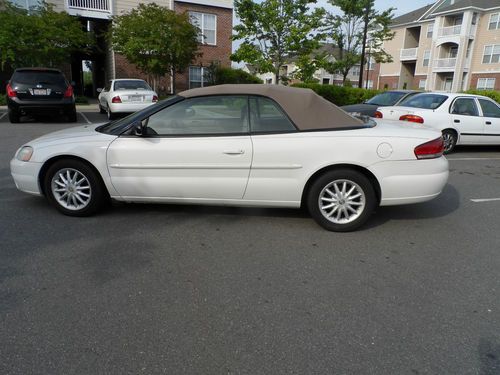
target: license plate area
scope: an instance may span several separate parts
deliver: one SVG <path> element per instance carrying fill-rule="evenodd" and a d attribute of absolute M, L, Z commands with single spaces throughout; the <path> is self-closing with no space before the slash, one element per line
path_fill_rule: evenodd
<path fill-rule="evenodd" d="M 129 95 L 128 98 L 129 101 L 134 102 L 142 102 L 143 100 L 143 96 L 141 95 Z"/>
<path fill-rule="evenodd" d="M 31 89 L 30 91 L 32 95 L 37 96 L 45 96 L 50 95 L 51 90 L 49 89 Z"/>

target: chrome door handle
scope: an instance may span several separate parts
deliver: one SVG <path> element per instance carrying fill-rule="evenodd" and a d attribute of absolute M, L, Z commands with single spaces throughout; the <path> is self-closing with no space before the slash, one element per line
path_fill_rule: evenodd
<path fill-rule="evenodd" d="M 243 154 L 246 152 L 243 150 L 227 150 L 223 151 L 224 154 L 231 155 L 238 155 Z"/>

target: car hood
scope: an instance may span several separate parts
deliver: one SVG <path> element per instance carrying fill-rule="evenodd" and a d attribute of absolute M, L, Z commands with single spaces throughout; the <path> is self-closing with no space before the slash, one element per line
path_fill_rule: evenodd
<path fill-rule="evenodd" d="M 40 146 L 49 145 L 55 143 L 67 143 L 73 140 L 76 142 L 95 141 L 109 139 L 110 141 L 116 138 L 114 135 L 104 134 L 97 131 L 94 129 L 103 124 L 93 124 L 89 125 L 85 125 L 52 132 L 35 139 L 29 142 L 28 145 L 35 146 Z"/>

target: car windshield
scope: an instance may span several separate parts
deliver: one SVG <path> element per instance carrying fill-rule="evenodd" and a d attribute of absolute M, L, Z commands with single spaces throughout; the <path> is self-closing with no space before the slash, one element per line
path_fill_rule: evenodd
<path fill-rule="evenodd" d="M 399 106 L 412 107 L 416 108 L 429 109 L 436 109 L 442 105 L 446 100 L 449 96 L 437 94 L 430 94 L 422 93 L 424 94 L 419 94 L 406 99 L 399 103 Z"/>
<path fill-rule="evenodd" d="M 112 122 L 99 126 L 95 130 L 102 133 L 115 135 L 119 135 L 125 131 L 129 126 L 129 125 L 138 120 L 141 120 L 147 117 L 156 112 L 159 105 L 164 108 L 179 101 L 183 100 L 183 98 L 179 96 L 173 96 L 158 103 L 152 106 L 150 106 L 144 109 Z"/>
<path fill-rule="evenodd" d="M 40 84 L 57 85 L 62 87 L 66 86 L 65 78 L 60 72 L 50 71 L 19 71 L 15 72 L 12 78 L 12 82 L 16 84 L 20 84 L 31 85 Z"/>
<path fill-rule="evenodd" d="M 381 106 L 391 106 L 397 103 L 400 99 L 404 97 L 407 93 L 403 92 L 385 92 L 375 96 L 367 101 L 365 102 L 368 104 L 376 105 Z"/>
<path fill-rule="evenodd" d="M 122 90 L 152 90 L 150 86 L 144 81 L 140 80 L 122 80 L 118 81 L 115 81 L 114 85 L 114 89 L 115 91 Z"/>

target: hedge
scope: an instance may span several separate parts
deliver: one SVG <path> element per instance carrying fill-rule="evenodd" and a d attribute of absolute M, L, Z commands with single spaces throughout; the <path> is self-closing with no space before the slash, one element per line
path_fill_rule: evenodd
<path fill-rule="evenodd" d="M 222 67 L 218 66 L 213 68 L 213 84 L 217 85 L 226 84 L 262 84 L 263 82 L 261 79 L 241 69 L 235 69 L 227 67 Z"/>
<path fill-rule="evenodd" d="M 292 85 L 292 87 L 307 88 L 311 89 L 321 96 L 338 106 L 357 104 L 364 102 L 383 91 L 380 90 L 366 89 L 332 85 L 312 84 L 298 83 Z"/>
<path fill-rule="evenodd" d="M 494 100 L 498 103 L 500 103 L 500 91 L 490 90 L 478 90 L 473 89 L 465 91 L 464 92 L 464 93 L 478 95 L 480 95 L 488 97 Z"/>
<path fill-rule="evenodd" d="M 6 95 L 1 95 L 0 93 L 0 106 L 5 106 L 6 104 Z"/>

